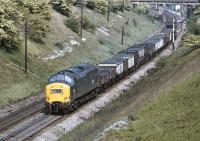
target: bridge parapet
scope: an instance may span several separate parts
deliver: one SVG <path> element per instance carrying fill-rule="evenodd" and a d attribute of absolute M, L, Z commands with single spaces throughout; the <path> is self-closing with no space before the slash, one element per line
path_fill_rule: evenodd
<path fill-rule="evenodd" d="M 177 4 L 183 3 L 188 4 L 193 4 L 191 5 L 195 4 L 199 4 L 199 0 L 131 0 L 132 3 L 167 3 L 172 4 L 170 3 Z"/>

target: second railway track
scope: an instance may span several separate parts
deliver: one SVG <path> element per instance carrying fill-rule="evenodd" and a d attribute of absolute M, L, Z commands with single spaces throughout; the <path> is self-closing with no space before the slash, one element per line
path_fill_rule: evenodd
<path fill-rule="evenodd" d="M 62 116 L 45 115 L 44 115 L 40 117 L 23 126 L 17 130 L 14 131 L 8 134 L 1 138 L 0 137 L 0 141 L 21 141 L 28 140 L 31 136 L 35 135 L 35 134 L 51 124 L 62 118 Z"/>
<path fill-rule="evenodd" d="M 40 99 L 40 100 L 30 104 L 24 107 L 23 107 L 20 109 L 2 118 L 0 118 L 0 133 L 3 130 L 7 129 L 10 125 L 11 126 L 25 118 L 37 112 L 42 110 L 43 109 L 45 105 L 44 104 L 44 99 Z"/>

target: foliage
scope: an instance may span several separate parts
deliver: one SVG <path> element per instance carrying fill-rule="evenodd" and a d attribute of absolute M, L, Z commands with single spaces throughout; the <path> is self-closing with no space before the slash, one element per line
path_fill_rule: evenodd
<path fill-rule="evenodd" d="M 125 10 L 130 11 L 132 10 L 132 5 L 127 5 L 126 7 L 125 5 Z"/>
<path fill-rule="evenodd" d="M 80 24 L 80 20 L 79 19 L 74 17 L 71 17 L 65 20 L 65 25 L 71 29 L 73 31 L 77 33 L 79 33 Z"/>
<path fill-rule="evenodd" d="M 51 0 L 49 3 L 52 5 L 53 9 L 57 11 L 63 15 L 66 16 L 70 16 L 71 10 L 71 6 L 73 3 L 73 1 L 71 0 L 65 0 L 67 1 L 61 0 Z"/>
<path fill-rule="evenodd" d="M 134 11 L 138 13 L 139 14 L 146 14 L 150 11 L 147 10 L 149 9 L 143 5 L 137 5 L 134 9 Z"/>
<path fill-rule="evenodd" d="M 196 35 L 188 33 L 189 34 L 184 35 L 183 38 L 183 45 L 185 46 L 198 48 L 197 47 L 199 48 L 200 46 L 200 35 Z"/>
<path fill-rule="evenodd" d="M 123 2 L 126 2 L 122 0 L 111 0 L 111 10 L 112 12 L 117 13 L 119 11 L 123 11 Z"/>
<path fill-rule="evenodd" d="M 188 24 L 188 31 L 193 34 L 198 35 L 196 34 L 200 34 L 200 7 L 199 7 L 194 11 L 193 16 L 190 20 Z"/>
<path fill-rule="evenodd" d="M 97 0 L 97 11 L 98 11 L 103 14 L 105 14 L 108 6 L 108 2 L 105 0 Z"/>
<path fill-rule="evenodd" d="M 200 23 L 196 22 L 198 21 L 198 19 L 193 17 L 188 24 L 188 31 L 193 34 L 198 35 L 196 34 L 200 34 Z"/>
<path fill-rule="evenodd" d="M 39 1 L 35 4 L 29 0 L 25 0 L 24 3 L 25 6 L 28 7 L 28 13 L 26 13 L 25 18 L 27 19 L 28 23 L 29 32 L 30 38 L 37 42 L 42 42 L 42 38 L 45 37 L 46 33 L 51 30 L 50 29 L 49 22 L 51 14 L 50 13 L 48 5 L 45 2 L 37 0 Z"/>
<path fill-rule="evenodd" d="M 48 21 L 44 19 L 41 15 L 32 15 L 28 18 L 29 34 L 31 39 L 37 42 L 43 42 L 42 39 L 42 38 L 46 36 L 46 34 L 50 29 Z"/>
<path fill-rule="evenodd" d="M 193 14 L 196 16 L 199 16 L 200 14 L 200 6 L 199 6 L 194 10 Z"/>
<path fill-rule="evenodd" d="M 45 33 L 49 31 L 49 26 L 48 22 L 50 18 L 50 13 L 48 5 L 42 0 L 37 0 L 33 1 L 27 0 L 6 0 L 4 1 L 0 1 L 0 48 L 4 48 L 8 51 L 13 50 L 11 49 L 16 49 L 20 41 L 20 36 L 21 28 L 24 27 L 24 21 L 27 20 L 30 25 L 29 30 L 30 33 L 31 31 L 30 38 L 36 41 L 42 41 L 42 37 L 46 34 Z"/>
<path fill-rule="evenodd" d="M 15 7 L 17 7 L 17 3 L 16 3 L 9 1 L 0 1 L 0 48 L 4 48 L 9 51 L 9 50 L 17 47 L 16 44 L 19 40 L 19 38 L 18 38 L 20 30 L 19 31 L 20 23 L 22 16 L 20 12 L 16 11 Z"/>
<path fill-rule="evenodd" d="M 83 19 L 83 29 L 87 30 L 88 31 L 93 32 L 94 31 L 96 27 L 89 18 L 85 17 Z"/>
<path fill-rule="evenodd" d="M 183 40 L 183 44 L 184 46 L 193 47 L 195 48 L 200 47 L 200 6 L 198 7 L 194 10 L 193 15 L 189 21 L 188 26 L 188 31 L 189 33 L 185 35 L 184 34 Z"/>
<path fill-rule="evenodd" d="M 119 5 L 112 5 L 111 7 L 111 11 L 115 13 L 118 13 L 118 11 L 123 11 L 123 5 L 121 4 L 117 4 Z"/>
<path fill-rule="evenodd" d="M 79 33 L 80 23 L 80 18 L 78 17 L 73 17 L 75 16 L 71 17 L 65 20 L 65 22 L 64 22 L 67 27 L 68 27 L 73 31 L 77 33 Z M 86 31 L 92 32 L 94 31 L 96 27 L 88 17 L 83 17 L 83 29 L 88 30 Z"/>
<path fill-rule="evenodd" d="M 97 6 L 96 1 L 92 0 L 88 0 L 90 1 L 87 1 L 87 8 L 92 9 L 90 10 L 95 10 L 95 9 Z"/>

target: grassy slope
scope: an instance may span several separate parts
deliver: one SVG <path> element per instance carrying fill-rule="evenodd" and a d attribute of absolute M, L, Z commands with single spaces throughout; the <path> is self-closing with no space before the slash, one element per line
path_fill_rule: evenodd
<path fill-rule="evenodd" d="M 119 141 L 124 140 L 130 141 L 134 140 L 141 141 L 181 141 L 185 140 L 192 141 L 198 141 L 200 137 L 200 102 L 199 104 L 200 98 L 200 73 L 197 73 L 186 80 L 169 91 L 164 93 L 160 98 L 156 100 L 149 105 L 142 109 L 139 113 L 139 119 L 131 123 L 128 128 L 124 130 L 114 131 L 109 133 L 102 141 L 114 141 L 112 140 Z"/>
<path fill-rule="evenodd" d="M 86 31 L 83 32 L 84 36 L 87 40 L 85 42 L 80 39 L 79 36 L 66 27 L 63 23 L 65 17 L 56 12 L 52 10 L 52 18 L 51 23 L 52 31 L 47 36 L 44 40 L 44 44 L 38 44 L 28 40 L 29 64 L 28 62 L 29 71 L 28 75 L 23 74 L 24 58 L 24 51 L 23 47 L 24 41 L 22 41 L 22 47 L 19 48 L 19 51 L 12 53 L 7 53 L 1 50 L 0 51 L 0 94 L 0 107 L 11 102 L 21 99 L 28 96 L 37 94 L 42 90 L 47 79 L 50 75 L 56 72 L 72 65 L 77 64 L 81 62 L 86 62 L 97 63 L 102 60 L 111 56 L 111 55 L 124 48 L 129 44 L 132 44 L 138 41 L 143 39 L 155 30 L 158 23 L 149 22 L 149 19 L 143 15 L 138 15 L 134 13 L 126 11 L 123 16 L 123 13 L 116 14 L 112 13 L 111 16 L 111 22 L 107 23 L 106 16 L 88 9 L 85 9 L 85 15 L 91 18 L 97 27 L 104 26 L 110 30 L 110 36 L 108 37 L 101 33 L 97 31 L 95 33 L 91 33 Z M 55 43 L 60 42 L 64 42 L 69 43 L 71 39 L 73 39 L 79 42 L 81 46 L 73 46 L 73 51 L 55 59 L 44 62 L 41 58 L 46 56 L 46 55 L 54 50 L 58 50 L 59 48 L 55 46 Z M 126 32 L 130 32 L 128 36 L 125 37 L 125 45 L 120 44 L 121 35 L 120 31 L 121 26 L 128 17 L 129 19 L 129 24 L 125 27 Z M 137 26 L 135 27 L 132 21 L 134 17 L 137 22 Z M 103 40 L 103 44 L 99 44 L 99 40 Z M 80 13 L 78 9 L 74 7 L 74 10 Z M 21 67 L 16 67 L 15 63 L 16 64 Z M 124 17 L 120 17 L 120 15 Z"/>
<path fill-rule="evenodd" d="M 165 59 L 161 60 L 156 71 L 152 73 L 148 76 L 144 78 L 139 82 L 124 95 L 104 108 L 99 112 L 91 119 L 74 130 L 66 135 L 61 141 L 70 140 L 68 141 L 81 140 L 86 141 L 95 139 L 93 138 L 109 125 L 115 121 L 124 117 L 130 117 L 130 119 L 135 119 L 136 116 L 139 109 L 150 101 L 164 92 L 169 90 L 193 75 L 190 79 L 192 82 L 192 78 L 193 78 L 199 82 L 198 78 L 200 78 L 199 71 L 200 73 L 200 49 L 194 50 L 187 48 L 180 48 L 171 56 Z M 193 125 L 189 123 L 197 123 L 198 110 L 199 105 L 198 103 L 199 97 L 197 91 L 193 90 L 199 90 L 198 85 L 191 86 L 195 81 L 190 83 L 190 86 L 184 85 L 190 82 L 185 82 L 177 87 L 176 91 L 173 90 L 169 91 L 174 93 L 178 92 L 177 97 L 175 95 L 171 98 L 166 95 L 163 96 L 162 101 L 158 102 L 155 102 L 154 106 L 151 106 L 144 109 L 139 116 L 141 120 L 131 123 L 129 130 L 124 130 L 117 132 L 115 131 L 110 133 L 107 137 L 102 139 L 106 141 L 109 140 L 117 140 L 121 141 L 126 139 L 135 141 L 134 138 L 141 137 L 144 139 L 143 137 L 149 133 L 150 137 L 153 135 L 155 136 L 154 132 L 160 133 L 159 137 L 166 137 L 169 132 L 176 136 L 175 131 L 179 132 L 180 134 L 185 130 L 198 132 L 194 130 L 200 127 L 196 124 L 194 129 L 192 130 L 191 129 Z M 176 125 L 172 125 L 176 120 L 180 120 L 180 124 Z M 184 90 L 180 91 L 182 87 L 187 87 L 185 93 L 178 93 L 180 92 L 184 92 Z M 188 122 L 187 123 L 187 119 L 191 117 L 195 119 Z M 175 114 L 173 116 L 169 114 L 170 112 Z M 179 127 L 183 129 L 179 131 L 177 130 Z M 157 138 L 157 140 L 165 140 L 161 138 Z M 189 101 L 184 104 L 183 100 Z M 192 106 L 196 109 L 187 108 Z M 172 116 L 177 117 L 177 119 L 173 119 Z M 137 124 L 137 129 L 133 127 Z M 156 110 L 157 106 L 161 109 Z M 157 121 L 161 121 L 156 124 L 154 123 Z M 194 95 L 193 99 L 189 98 Z M 194 75 L 194 74 L 198 72 L 198 75 Z M 164 100 L 166 102 L 161 105 Z M 182 113 L 181 109 L 185 109 Z M 194 92 L 196 93 L 186 93 L 189 92 Z M 172 102 L 172 105 L 168 104 Z M 191 113 L 196 111 L 197 113 Z M 146 139 L 150 141 L 150 138 Z M 166 101 L 170 99 L 171 101 Z M 167 112 L 169 109 L 169 113 Z"/>

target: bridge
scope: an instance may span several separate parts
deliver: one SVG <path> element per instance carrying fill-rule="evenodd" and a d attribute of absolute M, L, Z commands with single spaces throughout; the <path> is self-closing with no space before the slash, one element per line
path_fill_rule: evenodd
<path fill-rule="evenodd" d="M 143 3 L 141 2 L 150 3 L 190 3 L 193 4 L 191 3 L 195 4 L 199 2 L 199 0 L 131 0 L 131 2 L 136 2 Z"/>
<path fill-rule="evenodd" d="M 200 4 L 200 0 L 129 0 L 133 3 L 138 4 L 146 4 L 153 8 L 154 9 L 155 9 L 159 11 L 159 13 L 163 13 L 161 12 L 164 10 L 162 9 L 167 7 L 169 9 L 174 10 L 178 10 L 178 8 L 182 16 L 184 13 L 188 13 L 187 14 L 188 19 L 191 14 L 193 6 L 194 7 L 199 4 Z"/>

